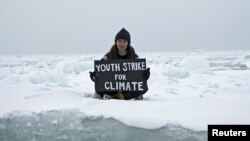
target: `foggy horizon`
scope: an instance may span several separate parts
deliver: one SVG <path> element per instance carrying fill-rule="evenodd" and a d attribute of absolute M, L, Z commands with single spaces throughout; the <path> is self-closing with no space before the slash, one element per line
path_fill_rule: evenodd
<path fill-rule="evenodd" d="M 11 1 L 3 0 L 0 4 L 0 55 L 10 54 L 14 55 L 29 54 L 74 54 L 97 53 L 106 53 L 114 43 L 114 39 L 117 32 L 124 27 L 130 32 L 131 38 L 131 45 L 135 48 L 136 52 L 156 52 L 179 51 L 206 50 L 230 51 L 231 50 L 250 50 L 250 1 L 244 0 L 240 0 L 236 1 L 232 0 L 207 0 L 203 1 L 195 0 L 179 0 L 175 1 L 155 0 L 146 1 L 140 0 L 131 0 L 127 1 L 113 0 L 100 1 L 96 0 L 89 1 L 73 0 L 45 0 L 41 1 L 25 0 L 24 1 L 16 0 Z"/>

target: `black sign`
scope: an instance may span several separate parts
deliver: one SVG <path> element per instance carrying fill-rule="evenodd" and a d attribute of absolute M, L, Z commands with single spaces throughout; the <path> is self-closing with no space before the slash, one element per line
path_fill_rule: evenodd
<path fill-rule="evenodd" d="M 146 69 L 146 59 L 127 59 L 123 60 L 110 60 L 100 61 L 95 60 L 94 64 L 96 75 L 95 88 L 97 92 L 100 91 L 106 91 L 113 92 L 111 91 L 131 92 L 140 92 L 147 91 L 148 89 L 147 85 L 147 81 L 143 75 L 143 73 Z"/>
<path fill-rule="evenodd" d="M 214 141 L 229 140 L 231 139 L 237 141 L 250 141 L 250 125 L 208 125 L 208 141 Z"/>

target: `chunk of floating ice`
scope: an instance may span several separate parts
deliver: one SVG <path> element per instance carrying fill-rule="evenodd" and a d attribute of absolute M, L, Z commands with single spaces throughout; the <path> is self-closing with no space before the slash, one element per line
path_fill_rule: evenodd
<path fill-rule="evenodd" d="M 163 72 L 163 75 L 168 76 L 170 78 L 174 78 L 181 79 L 189 77 L 190 75 L 188 71 L 186 69 L 178 67 L 168 67 L 166 72 Z"/>
<path fill-rule="evenodd" d="M 209 74 L 214 74 L 210 67 L 209 68 L 209 64 L 206 58 L 205 57 L 197 56 L 187 56 L 189 57 L 185 57 L 182 61 L 181 59 L 180 65 L 185 68 L 192 72 L 196 73 Z"/>

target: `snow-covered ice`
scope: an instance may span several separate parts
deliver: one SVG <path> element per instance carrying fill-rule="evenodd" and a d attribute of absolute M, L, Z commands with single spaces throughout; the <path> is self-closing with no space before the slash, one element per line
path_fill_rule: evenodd
<path fill-rule="evenodd" d="M 178 126 L 195 131 L 207 131 L 207 124 L 249 124 L 250 122 L 250 57 L 250 50 L 244 51 L 234 51 L 220 52 L 216 51 L 204 52 L 178 52 L 156 53 L 139 53 L 140 57 L 147 59 L 147 66 L 151 68 L 151 75 L 148 84 L 149 90 L 144 96 L 144 101 L 101 100 L 95 95 L 94 88 L 94 84 L 89 78 L 89 71 L 94 70 L 93 61 L 101 58 L 103 54 L 62 55 L 32 55 L 28 56 L 22 55 L 14 56 L 16 55 L 0 56 L 0 131 L 5 129 L 3 122 L 6 118 L 13 117 L 17 118 L 25 115 L 29 116 L 32 115 L 36 116 L 51 111 L 77 111 L 75 115 L 81 115 L 84 119 L 101 118 L 99 122 L 103 119 L 115 120 L 115 124 L 120 122 L 128 127 L 149 130 L 157 130 L 171 126 Z M 50 121 L 54 125 L 60 124 L 58 120 L 54 119 Z M 26 126 L 33 126 L 34 123 L 30 123 Z M 56 115 L 61 115 L 61 112 Z"/>

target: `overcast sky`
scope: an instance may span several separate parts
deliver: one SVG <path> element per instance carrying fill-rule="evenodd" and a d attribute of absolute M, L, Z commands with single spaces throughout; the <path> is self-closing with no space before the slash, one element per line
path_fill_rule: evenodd
<path fill-rule="evenodd" d="M 101 52 L 106 53 L 110 48 L 114 42 L 115 35 L 123 26 L 131 33 L 131 43 L 138 52 L 163 51 L 177 51 L 201 49 L 216 50 L 250 49 L 250 0 L 0 0 L 0 54 L 35 54 L 58 53 L 90 53 Z"/>

